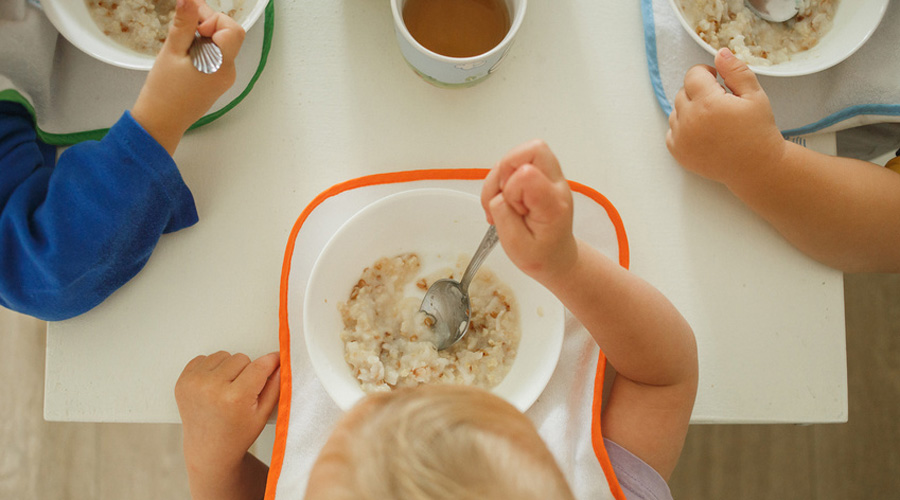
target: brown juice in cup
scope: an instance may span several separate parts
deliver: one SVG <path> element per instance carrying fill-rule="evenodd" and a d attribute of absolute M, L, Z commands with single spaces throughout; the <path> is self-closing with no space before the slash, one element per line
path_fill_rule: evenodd
<path fill-rule="evenodd" d="M 402 12 L 403 21 L 413 38 L 420 44 L 432 52 L 451 57 L 472 57 L 488 52 L 500 43 L 510 29 L 510 16 L 505 0 L 408 0 L 403 7 Z"/>

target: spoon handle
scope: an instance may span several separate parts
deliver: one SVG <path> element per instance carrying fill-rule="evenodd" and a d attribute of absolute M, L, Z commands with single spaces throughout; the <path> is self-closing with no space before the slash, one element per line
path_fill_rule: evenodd
<path fill-rule="evenodd" d="M 205 74 L 211 74 L 216 72 L 221 67 L 223 60 L 223 55 L 220 48 L 215 44 L 211 38 L 201 36 L 199 32 L 195 32 L 195 37 L 189 49 L 189 53 L 193 66 L 199 71 Z"/>
<path fill-rule="evenodd" d="M 498 240 L 496 229 L 494 225 L 490 225 L 479 246 L 466 269 L 460 283 L 463 294 L 467 294 L 468 287 L 475 274 L 492 249 L 496 244 Z"/>

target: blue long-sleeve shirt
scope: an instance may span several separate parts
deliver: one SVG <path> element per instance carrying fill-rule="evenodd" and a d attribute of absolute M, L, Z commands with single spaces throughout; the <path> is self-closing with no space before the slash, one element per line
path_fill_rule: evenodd
<path fill-rule="evenodd" d="M 22 105 L 0 101 L 0 305 L 45 320 L 62 320 L 78 315 L 94 307 L 138 273 L 145 264 L 161 235 L 193 225 L 198 219 L 193 198 L 170 155 L 126 112 L 102 140 L 82 143 L 65 150 L 54 167 L 55 149 L 37 140 L 30 116 Z"/>

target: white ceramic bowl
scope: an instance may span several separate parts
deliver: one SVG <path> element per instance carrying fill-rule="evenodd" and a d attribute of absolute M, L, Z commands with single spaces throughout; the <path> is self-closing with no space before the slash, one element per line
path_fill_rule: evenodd
<path fill-rule="evenodd" d="M 120 44 L 103 34 L 90 15 L 84 0 L 41 0 L 41 4 L 48 18 L 54 26 L 68 41 L 81 50 L 97 59 L 115 66 L 129 69 L 150 70 L 156 57 L 132 50 Z M 248 31 L 265 10 L 267 0 L 243 0 L 243 6 L 236 15 L 236 20 Z M 233 5 L 237 2 L 233 0 L 207 0 L 207 5 L 218 11 L 223 4 Z"/>
<path fill-rule="evenodd" d="M 750 65 L 751 69 L 757 74 L 782 77 L 807 75 L 827 69 L 843 61 L 857 51 L 871 36 L 878 26 L 889 4 L 889 0 L 839 0 L 831 30 L 823 36 L 817 44 L 809 50 L 795 54 L 787 61 L 769 66 Z M 689 24 L 675 0 L 668 0 L 687 33 L 703 48 L 713 56 L 717 50 L 701 39 Z"/>
<path fill-rule="evenodd" d="M 444 189 L 415 189 L 386 197 L 365 207 L 341 226 L 323 249 L 312 269 L 305 295 L 303 315 L 304 339 L 316 374 L 331 397 L 342 409 L 347 410 L 365 395 L 344 358 L 344 346 L 340 336 L 343 325 L 337 305 L 346 300 L 365 267 L 371 266 L 378 258 L 413 251 L 421 256 L 423 274 L 453 265 L 460 254 L 472 255 L 487 228 L 479 198 L 466 193 Z M 550 292 L 516 268 L 498 244 L 484 264 L 514 291 L 520 310 L 522 333 L 519 349 L 509 373 L 493 392 L 523 411 L 530 407 L 546 386 L 555 368 L 561 349 L 564 330 L 564 307 Z M 425 294 L 411 285 L 409 293 Z"/>

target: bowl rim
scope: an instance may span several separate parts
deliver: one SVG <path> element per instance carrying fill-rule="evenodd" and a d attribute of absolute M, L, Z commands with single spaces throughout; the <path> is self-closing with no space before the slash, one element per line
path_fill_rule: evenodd
<path fill-rule="evenodd" d="M 97 39 L 105 39 L 108 44 L 114 51 L 123 56 L 127 55 L 127 58 L 117 58 L 96 50 L 84 41 L 84 39 L 76 33 L 82 30 L 83 26 L 65 13 L 72 4 L 86 5 L 84 0 L 41 0 L 41 7 L 55 29 L 68 41 L 78 49 L 96 59 L 111 65 L 126 69 L 145 71 L 149 71 L 155 62 L 156 56 L 151 56 L 131 50 L 104 36 Z M 240 23 L 246 32 L 255 24 L 265 10 L 270 0 L 257 0 L 253 7 L 248 11 L 246 16 Z"/>
<path fill-rule="evenodd" d="M 772 70 L 780 65 L 774 64 L 770 66 L 763 66 L 748 64 L 748 66 L 755 74 L 760 75 L 778 77 L 789 77 L 811 75 L 828 69 L 846 60 L 861 48 L 871 37 L 880 25 L 889 6 L 890 0 L 878 0 L 881 2 L 877 16 L 877 21 L 872 29 L 867 32 L 864 37 L 851 47 L 849 51 L 840 57 L 811 66 L 806 69 L 789 72 Z M 701 38 L 688 23 L 685 16 L 674 0 L 668 0 L 668 2 L 685 31 L 702 48 L 715 57 L 718 49 L 715 49 Z M 828 36 L 830 31 L 823 36 Z"/>
<path fill-rule="evenodd" d="M 322 259 L 333 245 L 339 244 L 339 235 L 358 220 L 369 215 L 370 211 L 381 205 L 392 203 L 402 198 L 434 195 L 455 196 L 461 199 L 480 200 L 476 195 L 455 189 L 426 187 L 405 190 L 382 197 L 364 206 L 342 223 L 323 247 L 311 268 L 304 292 L 302 322 L 304 342 L 314 373 L 329 396 L 337 406 L 346 411 L 367 395 L 357 383 L 353 394 L 348 395 L 338 390 L 334 383 L 323 378 L 323 374 L 331 372 L 332 363 L 328 363 L 319 356 L 313 355 L 313 336 L 307 334 L 312 316 L 306 312 L 312 307 L 313 295 L 309 291 L 321 272 L 326 272 L 320 265 Z M 556 329 L 559 333 L 550 337 L 549 341 L 543 345 L 542 351 L 548 361 L 544 371 L 537 375 L 527 390 L 523 390 L 515 401 L 495 392 L 508 378 L 517 364 L 515 359 L 509 372 L 499 384 L 489 391 L 505 399 L 523 412 L 532 406 L 547 387 L 557 368 L 565 336 L 565 307 L 556 297 L 551 294 L 553 301 L 543 306 L 545 316 L 552 316 L 554 311 L 547 311 L 547 307 L 554 308 L 558 322 Z M 542 286 L 536 282 L 535 286 Z"/>

